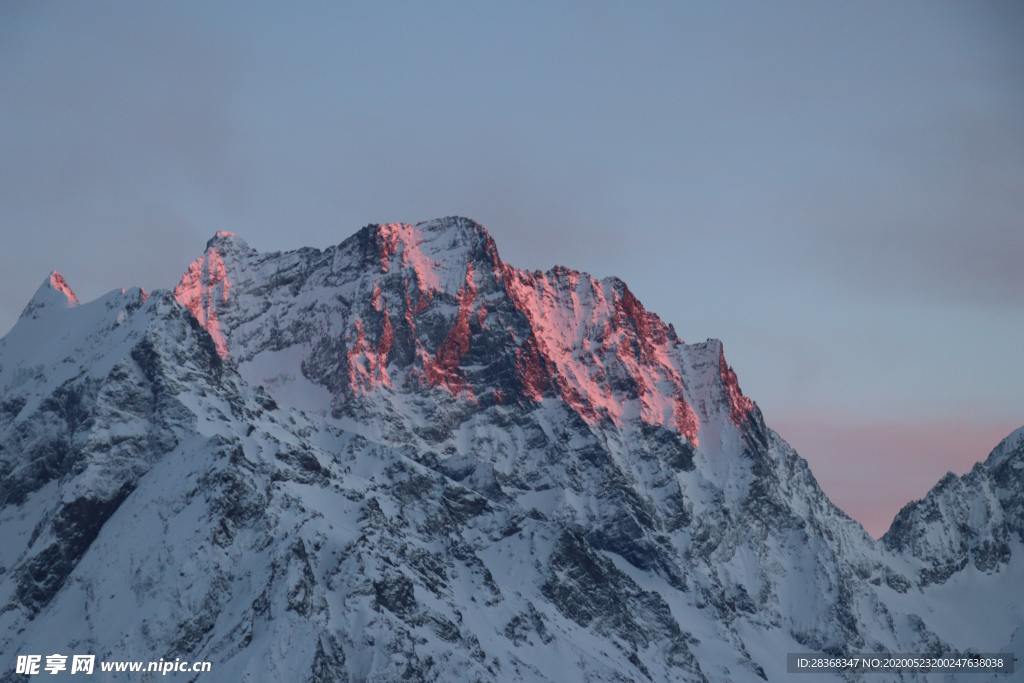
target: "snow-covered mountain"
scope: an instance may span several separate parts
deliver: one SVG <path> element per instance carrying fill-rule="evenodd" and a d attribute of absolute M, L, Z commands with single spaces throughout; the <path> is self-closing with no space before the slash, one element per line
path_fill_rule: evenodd
<path fill-rule="evenodd" d="M 412 225 L 371 225 L 334 247 L 262 254 L 231 233 L 217 232 L 172 291 L 121 290 L 82 304 L 59 273 L 48 276 L 0 348 L 0 649 L 11 662 L 17 652 L 86 651 L 107 658 L 212 660 L 217 681 L 785 681 L 787 652 L 1020 650 L 1024 605 L 1016 590 L 1024 578 L 1024 433 L 1018 431 L 966 477 L 946 477 L 924 500 L 907 506 L 880 543 L 826 499 L 804 460 L 766 425 L 756 404 L 744 395 L 717 339 L 688 344 L 621 283 L 558 266 L 546 272 L 521 271 L 503 262 L 490 235 L 472 220 L 448 218 Z"/>

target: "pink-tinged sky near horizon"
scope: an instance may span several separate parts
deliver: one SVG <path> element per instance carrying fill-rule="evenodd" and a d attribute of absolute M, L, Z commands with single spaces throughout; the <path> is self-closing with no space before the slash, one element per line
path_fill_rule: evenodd
<path fill-rule="evenodd" d="M 988 423 L 949 421 L 879 420 L 851 423 L 847 416 L 790 415 L 773 421 L 771 426 L 807 458 L 822 488 L 835 503 L 877 538 L 887 530 L 894 516 L 905 503 L 924 496 L 947 470 L 963 475 L 1013 430 L 1021 426 L 1020 421 L 1005 420 Z"/>
<path fill-rule="evenodd" d="M 121 286 L 172 287 L 215 230 L 229 227 L 263 251 L 335 244 L 368 222 L 411 221 L 461 213 L 488 225 L 507 263 L 542 270 L 556 263 L 624 279 L 647 308 L 658 313 L 688 341 L 720 337 L 745 393 L 757 401 L 770 424 L 797 446 L 833 499 L 877 534 L 902 504 L 920 495 L 948 470 L 963 471 L 1024 420 L 1024 115 L 1024 4 L 997 1 L 621 3 L 303 3 L 301 8 L 258 2 L 131 3 L 113 0 L 101 3 L 0 3 L 0 225 L 0 329 L 9 327 L 44 276 L 58 268 L 84 301 Z"/>

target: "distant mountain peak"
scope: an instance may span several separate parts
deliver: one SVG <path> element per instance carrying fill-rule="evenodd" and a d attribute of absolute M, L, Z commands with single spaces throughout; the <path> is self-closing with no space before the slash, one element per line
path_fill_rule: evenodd
<path fill-rule="evenodd" d="M 1024 462 L 1024 427 L 1020 427 L 1001 441 L 991 453 L 985 461 L 985 465 L 991 469 L 1001 466 L 1012 458 L 1017 457 L 1019 463 Z"/>
<path fill-rule="evenodd" d="M 216 249 L 222 252 L 232 250 L 249 250 L 251 249 L 245 240 L 238 236 L 235 232 L 227 230 L 218 230 L 214 234 L 206 243 L 207 250 Z"/>
<path fill-rule="evenodd" d="M 21 313 L 21 318 L 36 318 L 45 310 L 59 310 L 73 307 L 79 305 L 79 299 L 62 274 L 54 269 L 44 280 L 37 289 L 35 293 Z"/>

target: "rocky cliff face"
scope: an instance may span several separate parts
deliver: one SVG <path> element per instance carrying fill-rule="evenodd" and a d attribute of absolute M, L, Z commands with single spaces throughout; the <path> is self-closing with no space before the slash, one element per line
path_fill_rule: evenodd
<path fill-rule="evenodd" d="M 488 232 L 469 219 L 449 218 L 413 225 L 372 225 L 332 248 L 261 254 L 232 233 L 217 233 L 171 293 L 127 290 L 81 305 L 63 278 L 50 276 L 0 347 L 0 530 L 0 649 L 6 652 L 60 651 L 65 644 L 115 658 L 210 659 L 224 680 L 736 681 L 784 679 L 786 651 L 1001 649 L 1021 624 L 1020 601 L 993 598 L 1022 571 L 1019 433 L 963 480 L 944 480 L 928 498 L 904 510 L 882 543 L 876 543 L 825 498 L 804 461 L 766 425 L 756 404 L 744 395 L 718 341 L 687 343 L 616 279 L 599 280 L 566 267 L 531 273 L 505 264 Z M 985 601 L 995 615 L 972 632 L 950 618 L 962 600 Z"/>

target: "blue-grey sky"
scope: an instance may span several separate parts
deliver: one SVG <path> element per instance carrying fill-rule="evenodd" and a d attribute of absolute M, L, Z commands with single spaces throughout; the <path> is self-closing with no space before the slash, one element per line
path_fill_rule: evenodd
<path fill-rule="evenodd" d="M 689 341 L 719 336 L 746 392 L 807 458 L 832 497 L 877 534 L 903 502 L 922 493 L 948 469 L 962 471 L 1024 420 L 1024 5 L 1018 2 L 638 2 L 397 3 L 9 2 L 0 4 L 0 326 L 6 330 L 49 269 L 59 268 L 85 300 L 119 286 L 169 287 L 214 230 L 229 227 L 263 250 L 335 244 L 368 222 L 465 214 L 488 225 L 506 261 L 541 269 L 559 263 L 622 278 Z"/>

